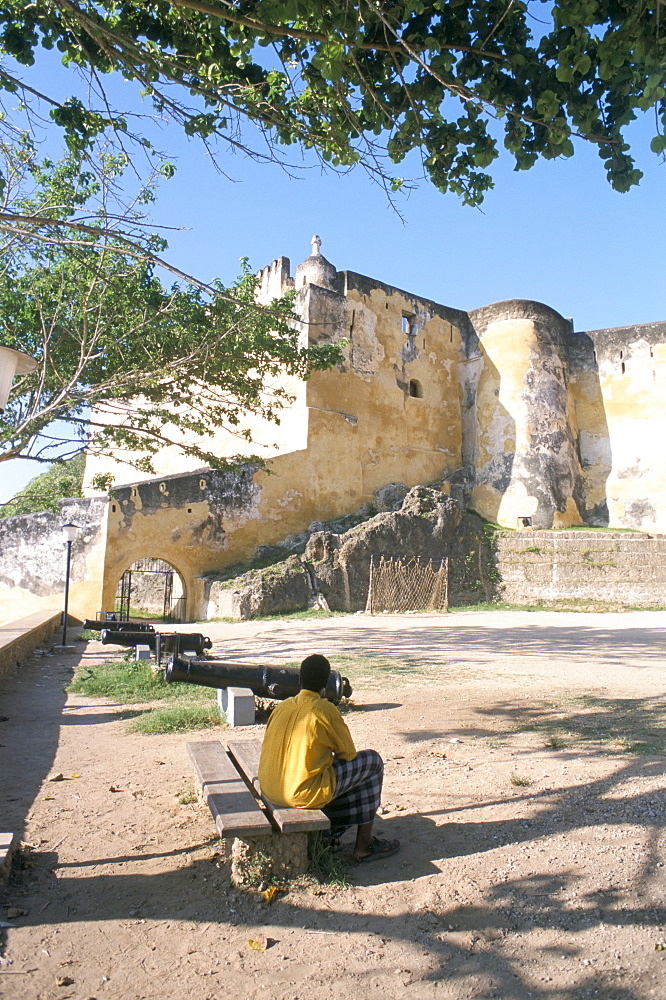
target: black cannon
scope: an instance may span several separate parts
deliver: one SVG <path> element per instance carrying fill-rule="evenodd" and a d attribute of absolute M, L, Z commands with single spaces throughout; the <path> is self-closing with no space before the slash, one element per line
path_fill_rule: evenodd
<path fill-rule="evenodd" d="M 191 650 L 200 655 L 203 651 L 212 647 L 212 640 L 200 633 L 164 633 L 140 631 L 131 631 L 103 629 L 100 634 L 100 640 L 103 645 L 112 644 L 129 647 L 141 644 L 149 646 L 153 651 L 160 647 L 160 652 L 170 652 L 176 654 L 183 650 Z"/>
<path fill-rule="evenodd" d="M 82 628 L 88 630 L 124 632 L 129 632 L 154 633 L 155 629 L 152 624 L 145 622 L 123 621 L 113 621 L 91 620 L 87 619 L 83 621 Z"/>
<path fill-rule="evenodd" d="M 166 682 L 182 682 L 216 688 L 226 688 L 232 686 L 250 688 L 256 696 L 281 700 L 298 694 L 300 690 L 299 669 L 279 667 L 266 667 L 241 663 L 233 663 L 217 660 L 188 660 L 175 655 L 169 659 L 165 673 Z M 352 689 L 348 679 L 336 671 L 331 671 L 325 694 L 328 700 L 335 704 L 339 703 L 343 697 L 351 697 Z"/>

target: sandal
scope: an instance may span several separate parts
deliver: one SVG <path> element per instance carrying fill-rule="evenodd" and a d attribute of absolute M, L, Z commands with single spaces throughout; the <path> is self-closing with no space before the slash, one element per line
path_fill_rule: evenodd
<path fill-rule="evenodd" d="M 399 840 L 385 840 L 374 837 L 370 845 L 370 853 L 362 857 L 353 856 L 356 863 L 360 864 L 388 857 L 398 852 L 400 848 L 400 844 Z"/>

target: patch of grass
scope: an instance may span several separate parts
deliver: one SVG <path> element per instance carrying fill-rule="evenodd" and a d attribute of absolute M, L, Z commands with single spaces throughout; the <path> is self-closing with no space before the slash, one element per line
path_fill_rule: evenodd
<path fill-rule="evenodd" d="M 474 611 L 493 611 L 504 610 L 508 611 L 545 610 L 544 605 L 519 605 L 508 602 L 490 600 L 473 604 L 459 605 L 450 605 L 449 610 L 450 613 L 458 613 Z"/>
<path fill-rule="evenodd" d="M 347 864 L 331 847 L 327 839 L 319 832 L 315 832 L 308 835 L 308 856 L 310 863 L 310 871 L 322 882 L 340 888 L 345 888 L 351 885 Z"/>
<path fill-rule="evenodd" d="M 196 791 L 192 785 L 189 785 L 180 791 L 177 796 L 178 803 L 181 805 L 185 805 L 192 804 L 198 801 L 198 796 Z"/>
<path fill-rule="evenodd" d="M 160 621 L 162 616 L 158 613 L 138 608 L 130 607 L 128 616 L 129 620 L 139 619 L 141 620 Z M 116 605 L 114 609 L 116 613 L 123 615 L 125 609 L 119 605 Z"/>
<path fill-rule="evenodd" d="M 142 710 L 122 713 L 124 719 L 132 718 L 127 730 L 149 735 L 182 732 L 222 725 L 217 705 L 216 690 L 195 685 L 166 682 L 162 673 L 154 674 L 147 663 L 139 661 L 107 660 L 96 665 L 79 667 L 67 689 L 69 692 L 113 700 L 117 704 L 150 706 Z"/>
<path fill-rule="evenodd" d="M 190 684 L 166 683 L 162 673 L 154 674 L 149 665 L 144 661 L 107 660 L 92 666 L 82 666 L 77 668 L 74 677 L 67 690 L 73 693 L 83 694 L 88 696 L 110 698 L 122 704 L 135 704 L 153 701 L 183 701 L 201 703 L 215 702 L 216 697 L 215 690 Z"/>
<path fill-rule="evenodd" d="M 567 745 L 567 741 L 560 737 L 555 735 L 550 735 L 546 742 L 546 746 L 552 749 L 564 749 Z"/>
<path fill-rule="evenodd" d="M 487 601 L 474 604 L 450 606 L 449 613 L 460 613 L 478 611 L 507 611 L 550 612 L 607 613 L 624 613 L 634 611 L 662 611 L 666 609 L 661 606 L 639 607 L 618 603 L 589 600 L 567 600 L 563 599 L 558 601 L 517 604 L 501 601 Z"/>
<path fill-rule="evenodd" d="M 500 532 L 507 531 L 513 531 L 516 529 L 509 528 L 505 528 L 495 522 L 490 521 L 477 511 L 472 508 L 467 508 L 466 513 L 471 515 L 480 520 L 484 526 L 491 530 Z"/>
<path fill-rule="evenodd" d="M 259 616 L 255 616 L 252 620 L 260 621 L 281 620 L 327 618 L 345 615 L 349 612 L 342 612 L 327 610 L 320 608 L 309 608 L 301 610 L 282 614 Z"/>
<path fill-rule="evenodd" d="M 658 742 L 638 740 L 631 740 L 624 738 L 620 738 L 615 741 L 618 748 L 626 752 L 641 755 L 652 755 L 663 754 L 666 749 L 666 745 L 663 740 Z"/>
<path fill-rule="evenodd" d="M 343 612 L 327 610 L 319 608 L 310 608 L 297 611 L 279 614 L 258 616 L 253 616 L 251 621 L 276 621 L 296 619 L 307 619 L 328 618 L 339 616 L 347 615 L 349 612 Z M 212 622 L 220 622 L 232 624 L 239 623 L 244 620 L 226 617 L 215 617 L 206 620 L 202 625 Z"/>
<path fill-rule="evenodd" d="M 221 725 L 219 713 L 216 707 L 210 707 L 193 705 L 187 706 L 178 706 L 152 709 L 142 714 L 127 726 L 128 731 L 141 733 L 145 735 L 159 735 L 197 730 Z"/>
<path fill-rule="evenodd" d="M 510 781 L 513 786 L 522 787 L 529 787 L 532 783 L 531 779 L 513 772 L 510 776 Z"/>

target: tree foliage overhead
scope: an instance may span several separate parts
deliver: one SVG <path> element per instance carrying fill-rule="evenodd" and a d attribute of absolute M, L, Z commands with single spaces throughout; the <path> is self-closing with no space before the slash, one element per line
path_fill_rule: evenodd
<path fill-rule="evenodd" d="M 179 282 L 166 289 L 155 273 L 163 241 L 141 225 L 141 206 L 152 194 L 142 189 L 133 205 L 118 205 L 113 193 L 126 165 L 122 157 L 103 155 L 97 160 L 98 172 L 83 171 L 77 157 L 39 165 L 27 144 L 18 158 L 15 148 L 4 146 L 6 184 L 0 208 L 0 218 L 13 217 L 13 224 L 0 223 L 0 345 L 21 350 L 40 361 L 35 372 L 16 378 L 6 411 L 0 417 L 0 462 L 19 457 L 48 461 L 76 453 L 85 444 L 89 452 L 113 455 L 118 448 L 134 453 L 133 464 L 142 471 L 152 472 L 151 455 L 176 440 L 183 452 L 217 468 L 226 464 L 204 439 L 220 427 L 250 439 L 243 420 L 248 413 L 276 421 L 289 396 L 283 376 L 303 377 L 340 359 L 339 348 L 332 345 L 308 348 L 300 342 L 288 296 L 264 308 L 255 303 L 255 279 L 245 263 L 240 277 L 230 289 L 215 281 L 209 288 Z"/>
<path fill-rule="evenodd" d="M 141 85 L 159 113 L 180 123 L 188 133 L 208 139 L 215 135 L 245 149 L 253 145 L 243 124 L 254 123 L 268 146 L 252 147 L 257 155 L 278 156 L 277 146 L 295 144 L 314 149 L 334 165 L 348 166 L 360 162 L 385 183 L 400 185 L 391 168 L 414 150 L 420 151 L 424 170 L 437 187 L 477 205 L 493 182 L 486 171 L 504 144 L 519 170 L 531 167 L 537 159 L 573 155 L 575 136 L 596 144 L 612 186 L 623 192 L 641 177 L 630 155 L 625 129 L 638 114 L 655 108 L 654 153 L 665 153 L 666 6 L 658 0 L 358 0 L 354 4 L 317 0 L 83 0 L 6 0 L 0 4 L 0 50 L 12 59 L 0 78 L 0 85 L 29 99 L 37 97 L 28 75 L 13 71 L 16 63 L 31 67 L 40 47 L 59 49 L 65 64 L 85 70 L 94 83 L 88 103 L 75 96 L 61 103 L 46 93 L 52 119 L 65 129 L 70 146 L 84 148 L 92 136 L 106 130 L 128 132 L 127 118 L 104 100 L 104 75 L 116 70 Z"/>

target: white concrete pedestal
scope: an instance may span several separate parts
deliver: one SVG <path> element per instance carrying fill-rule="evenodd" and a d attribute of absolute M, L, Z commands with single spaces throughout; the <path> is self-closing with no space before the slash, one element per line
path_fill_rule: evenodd
<path fill-rule="evenodd" d="M 247 725 L 253 725 L 255 721 L 255 704 L 253 692 L 249 689 L 237 687 L 230 687 L 218 689 L 218 705 L 221 713 L 225 714 L 228 725 L 232 728 Z"/>

